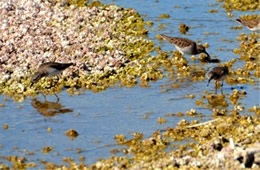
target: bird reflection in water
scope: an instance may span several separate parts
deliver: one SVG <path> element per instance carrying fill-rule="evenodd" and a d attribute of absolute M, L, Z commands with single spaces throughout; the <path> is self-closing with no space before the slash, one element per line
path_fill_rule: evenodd
<path fill-rule="evenodd" d="M 44 102 L 41 101 L 35 98 L 36 99 L 32 99 L 31 105 L 36 109 L 38 110 L 38 112 L 44 116 L 48 117 L 52 117 L 56 115 L 57 114 L 62 114 L 70 112 L 73 112 L 73 110 L 68 108 L 64 108 L 64 106 L 59 103 L 57 102 L 59 101 L 53 102 L 49 102 L 51 101 L 44 100 Z"/>

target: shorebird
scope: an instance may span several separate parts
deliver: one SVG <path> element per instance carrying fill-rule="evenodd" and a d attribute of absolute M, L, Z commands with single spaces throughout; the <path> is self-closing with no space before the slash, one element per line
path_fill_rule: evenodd
<path fill-rule="evenodd" d="M 228 76 L 229 72 L 229 71 L 227 66 L 223 66 L 225 67 L 214 67 L 208 74 L 208 78 L 209 78 L 207 86 L 208 86 L 211 80 L 214 79 L 216 81 L 222 81 L 221 86 L 223 86 L 223 82 L 226 77 Z"/>
<path fill-rule="evenodd" d="M 59 74 L 64 70 L 70 66 L 74 64 L 72 63 L 64 63 L 50 62 L 46 62 L 48 63 L 44 63 L 40 65 L 37 71 L 33 76 L 32 78 L 32 82 L 31 86 L 36 82 L 40 80 L 41 78 L 45 77 L 49 77 L 54 76 Z"/>
<path fill-rule="evenodd" d="M 182 53 L 182 54 L 195 55 L 202 53 L 205 53 L 208 57 L 210 60 L 210 56 L 206 51 L 206 50 L 204 46 L 199 44 L 199 45 L 195 42 L 191 40 L 186 38 L 176 37 L 170 37 L 163 34 L 160 34 L 161 37 L 169 42 L 174 45 L 176 49 Z"/>
<path fill-rule="evenodd" d="M 241 19 L 237 19 L 235 20 L 249 29 L 249 30 L 254 31 L 258 31 L 256 32 L 260 31 L 260 19 L 245 19 L 239 18 Z"/>

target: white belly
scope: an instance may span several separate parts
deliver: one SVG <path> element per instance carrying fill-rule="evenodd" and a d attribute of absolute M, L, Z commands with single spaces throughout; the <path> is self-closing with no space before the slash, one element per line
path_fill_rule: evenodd
<path fill-rule="evenodd" d="M 54 68 L 49 68 L 48 71 L 49 75 L 47 76 L 52 76 L 56 75 L 60 73 L 60 71 Z"/>
<path fill-rule="evenodd" d="M 175 46 L 177 50 L 181 52 L 183 54 L 193 55 L 193 51 L 192 46 L 188 46 L 183 48 L 181 48 L 177 46 Z"/>

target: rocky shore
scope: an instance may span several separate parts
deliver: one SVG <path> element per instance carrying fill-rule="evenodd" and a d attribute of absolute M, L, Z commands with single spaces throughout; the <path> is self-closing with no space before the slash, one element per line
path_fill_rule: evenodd
<path fill-rule="evenodd" d="M 135 65 L 134 59 L 138 58 L 153 50 L 153 43 L 139 36 L 146 35 L 147 31 L 144 27 L 145 23 L 136 11 L 132 9 L 125 9 L 112 5 L 106 5 L 96 2 L 90 3 L 87 5 L 70 1 L 58 1 L 38 0 L 30 0 L 26 1 L 16 0 L 11 1 L 0 1 L 0 17 L 1 25 L 0 32 L 1 36 L 0 41 L 0 61 L 1 65 L 0 70 L 1 74 L 0 79 L 0 93 L 4 94 L 22 101 L 25 96 L 35 95 L 40 90 L 48 87 L 49 81 L 43 81 L 34 89 L 29 88 L 31 77 L 41 63 L 53 61 L 63 63 L 70 62 L 76 64 L 64 72 L 59 84 L 56 89 L 55 88 L 45 93 L 60 92 L 64 86 L 68 87 L 85 88 L 95 90 L 101 90 L 107 87 L 102 81 L 107 77 L 111 76 L 121 71 L 123 67 L 130 64 Z M 122 73 L 121 77 L 116 77 L 117 81 L 125 78 Z"/>

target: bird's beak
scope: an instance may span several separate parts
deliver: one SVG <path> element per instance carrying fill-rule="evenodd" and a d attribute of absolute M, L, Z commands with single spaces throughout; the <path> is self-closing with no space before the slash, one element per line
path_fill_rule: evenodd
<path fill-rule="evenodd" d="M 208 87 L 210 83 L 210 79 L 207 84 Z"/>
<path fill-rule="evenodd" d="M 208 81 L 207 85 L 208 87 L 210 83 L 213 78 L 213 76 L 210 76 Z"/>
<path fill-rule="evenodd" d="M 205 62 L 210 62 L 211 60 L 211 58 L 209 54 L 205 51 L 204 50 L 204 54 L 208 55 L 206 56 L 208 57 L 204 58 Z"/>
<path fill-rule="evenodd" d="M 203 52 L 209 57 L 207 58 L 211 59 L 210 55 L 205 51 Z"/>
<path fill-rule="evenodd" d="M 34 84 L 34 82 L 31 82 L 31 83 L 30 87 L 31 89 Z"/>

